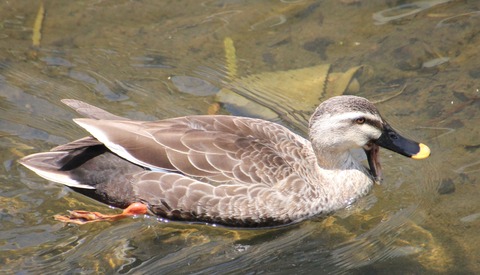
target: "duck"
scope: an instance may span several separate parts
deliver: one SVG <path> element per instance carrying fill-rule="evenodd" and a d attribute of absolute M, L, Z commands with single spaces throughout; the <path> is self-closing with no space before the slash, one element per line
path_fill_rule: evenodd
<path fill-rule="evenodd" d="M 56 147 L 47 152 L 36 153 L 18 160 L 21 164 L 47 180 L 59 183 L 108 205 L 124 209 L 121 214 L 110 215 L 82 210 L 70 211 L 70 215 L 55 215 L 56 219 L 63 222 L 80 224 L 99 221 L 112 221 L 135 215 L 153 215 L 160 219 L 238 227 L 269 227 L 291 224 L 315 217 L 327 216 L 350 205 L 368 193 L 374 185 L 382 180 L 379 152 L 380 147 L 413 159 L 426 159 L 430 154 L 430 148 L 424 144 L 403 137 L 384 120 L 375 106 L 363 97 L 344 95 L 327 99 L 317 107 L 310 118 L 308 139 L 275 122 L 254 118 L 225 115 L 195 115 L 152 121 L 137 121 L 118 116 L 79 100 L 63 98 L 62 102 L 84 117 L 73 121 L 88 132 L 89 136 Z M 369 167 L 364 166 L 351 152 L 356 149 L 364 149 Z"/>

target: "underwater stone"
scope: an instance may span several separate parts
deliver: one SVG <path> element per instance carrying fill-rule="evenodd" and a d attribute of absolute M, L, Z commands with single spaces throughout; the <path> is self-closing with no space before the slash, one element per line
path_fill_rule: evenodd
<path fill-rule="evenodd" d="M 455 192 L 455 186 L 452 180 L 450 179 L 445 179 L 447 180 L 442 180 L 442 181 L 439 186 L 438 191 L 438 193 L 442 195 L 446 194 L 450 194 L 454 192 Z"/>

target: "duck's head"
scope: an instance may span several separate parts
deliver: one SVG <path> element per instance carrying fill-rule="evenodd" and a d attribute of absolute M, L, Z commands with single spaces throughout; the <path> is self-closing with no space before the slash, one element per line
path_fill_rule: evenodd
<path fill-rule="evenodd" d="M 379 161 L 378 154 L 379 146 L 408 157 L 416 159 L 422 159 L 430 156 L 430 150 L 426 145 L 408 139 L 403 137 L 399 134 L 383 119 L 374 105 L 365 98 L 354 96 L 338 96 L 329 99 L 320 104 L 315 111 L 310 120 L 310 139 L 315 150 L 318 156 L 319 162 L 336 165 L 335 163 L 328 160 L 322 159 L 322 153 L 331 156 L 336 155 L 340 156 L 352 149 L 361 148 L 365 150 L 372 175 L 377 181 L 381 181 L 381 167 Z"/>

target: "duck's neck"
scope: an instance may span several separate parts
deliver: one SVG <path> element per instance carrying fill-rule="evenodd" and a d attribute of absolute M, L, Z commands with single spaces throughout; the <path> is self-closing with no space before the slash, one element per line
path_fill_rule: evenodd
<path fill-rule="evenodd" d="M 349 151 L 339 151 L 335 150 L 323 149 L 314 148 L 314 150 L 317 160 L 318 165 L 323 169 L 332 170 L 342 170 L 350 168 L 352 166 L 356 165 L 357 161 L 353 157 Z"/>
<path fill-rule="evenodd" d="M 354 158 L 350 151 L 338 152 L 340 151 L 318 150 L 316 152 L 317 162 L 323 182 L 319 196 L 319 200 L 326 204 L 325 209 L 332 212 L 346 207 L 359 198 L 367 194 L 373 185 L 373 181 L 365 167 Z M 322 197 L 330 198 L 327 201 L 322 200 Z"/>

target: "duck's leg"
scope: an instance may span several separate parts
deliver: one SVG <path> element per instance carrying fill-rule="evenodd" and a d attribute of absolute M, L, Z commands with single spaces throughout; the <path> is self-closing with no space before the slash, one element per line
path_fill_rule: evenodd
<path fill-rule="evenodd" d="M 107 221 L 115 221 L 132 216 L 136 215 L 147 214 L 147 206 L 142 203 L 137 202 L 132 204 L 125 208 L 121 214 L 111 215 L 103 214 L 98 212 L 94 212 L 81 210 L 76 210 L 70 211 L 70 216 L 56 215 L 54 216 L 55 220 L 67 223 L 83 224 L 92 222 Z"/>

